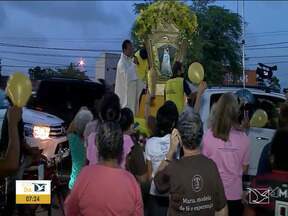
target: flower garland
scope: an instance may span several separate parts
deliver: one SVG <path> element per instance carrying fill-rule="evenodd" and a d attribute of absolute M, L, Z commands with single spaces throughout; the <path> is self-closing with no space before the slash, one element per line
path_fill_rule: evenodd
<path fill-rule="evenodd" d="M 139 15 L 136 19 L 135 28 L 135 33 L 140 39 L 144 39 L 147 35 L 151 33 L 153 27 L 157 27 L 157 23 L 172 23 L 179 29 L 180 33 L 180 39 L 190 39 L 192 34 L 196 31 L 197 25 L 197 18 L 195 14 L 191 10 L 188 6 L 183 3 L 176 1 L 158 1 L 146 7 L 148 8 L 141 11 Z"/>

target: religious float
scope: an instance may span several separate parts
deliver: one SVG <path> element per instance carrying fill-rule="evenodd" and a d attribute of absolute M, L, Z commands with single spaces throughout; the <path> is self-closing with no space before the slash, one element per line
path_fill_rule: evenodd
<path fill-rule="evenodd" d="M 157 1 L 141 11 L 135 22 L 135 32 L 136 36 L 146 48 L 148 56 L 148 63 L 146 81 L 148 85 L 148 91 L 142 98 L 140 104 L 140 109 L 137 115 L 138 122 L 142 125 L 144 120 L 150 115 L 155 116 L 158 109 L 164 102 L 164 91 L 167 80 L 171 77 L 173 64 L 177 61 L 183 62 L 185 58 L 188 46 L 192 43 L 191 39 L 197 28 L 197 19 L 195 13 L 192 12 L 188 5 L 177 1 Z M 140 70 L 144 70 L 143 66 Z"/>

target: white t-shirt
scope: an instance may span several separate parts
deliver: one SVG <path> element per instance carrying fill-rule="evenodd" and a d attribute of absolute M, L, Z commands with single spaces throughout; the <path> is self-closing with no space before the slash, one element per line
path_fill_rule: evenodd
<path fill-rule="evenodd" d="M 152 162 L 152 177 L 153 179 L 161 163 L 161 161 L 165 159 L 165 157 L 169 150 L 170 144 L 170 134 L 168 134 L 162 137 L 152 137 L 148 139 L 146 143 L 145 150 L 146 159 Z M 150 189 L 150 194 L 153 195 L 160 195 L 157 191 L 155 187 L 154 181 L 152 181 Z"/>

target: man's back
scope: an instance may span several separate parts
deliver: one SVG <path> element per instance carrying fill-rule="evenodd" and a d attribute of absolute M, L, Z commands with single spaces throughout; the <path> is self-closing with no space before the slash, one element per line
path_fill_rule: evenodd
<path fill-rule="evenodd" d="M 222 183 L 216 166 L 213 161 L 202 155 L 194 155 L 196 156 L 185 157 L 177 161 L 172 162 L 162 171 L 157 174 L 154 180 L 157 188 L 161 192 L 170 192 L 170 200 L 169 215 L 173 216 L 188 215 L 195 215 L 199 216 L 204 215 L 214 215 L 215 211 L 219 211 L 225 207 L 226 203 L 225 195 Z"/>

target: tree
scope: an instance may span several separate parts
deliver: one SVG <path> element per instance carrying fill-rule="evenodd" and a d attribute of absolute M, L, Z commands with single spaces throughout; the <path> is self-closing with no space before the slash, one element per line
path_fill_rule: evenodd
<path fill-rule="evenodd" d="M 37 67 L 31 68 L 29 69 L 28 72 L 31 80 L 41 80 L 46 79 L 50 77 L 55 76 L 56 72 L 55 70 L 54 72 L 54 70 L 50 68 L 46 69 L 39 67 L 41 66 L 35 66 Z"/>
<path fill-rule="evenodd" d="M 190 9 L 195 12 L 197 16 L 198 28 L 192 39 L 192 43 L 188 49 L 187 57 L 184 63 L 186 71 L 191 63 L 197 61 L 204 65 L 206 81 L 210 84 L 223 84 L 224 75 L 229 71 L 234 77 L 238 77 L 241 73 L 241 55 L 240 38 L 242 33 L 241 24 L 241 17 L 236 13 L 234 13 L 225 8 L 213 5 L 208 5 L 214 2 L 214 0 L 193 0 Z M 140 4 L 135 4 L 135 13 L 138 14 L 142 10 L 149 6 L 149 3 L 142 3 Z M 141 44 L 135 33 L 135 25 L 133 25 L 131 34 L 137 48 L 141 45 Z"/>
<path fill-rule="evenodd" d="M 242 33 L 241 24 L 241 18 L 239 15 L 219 6 L 208 6 L 194 7 L 192 4 L 191 9 L 195 11 L 198 19 L 198 33 L 194 35 L 192 46 L 188 50 L 186 66 L 195 61 L 199 61 L 204 66 L 206 79 L 211 84 L 222 84 L 224 76 L 227 72 L 231 72 L 234 77 L 238 77 L 241 72 L 241 55 L 240 38 Z"/>
<path fill-rule="evenodd" d="M 70 64 L 70 65 L 65 68 L 59 68 L 56 70 L 50 68 L 46 68 L 44 69 L 39 66 L 37 66 L 28 70 L 29 72 L 30 79 L 35 80 L 41 80 L 50 78 L 54 77 L 69 78 L 83 79 L 87 79 L 89 78 L 85 75 L 85 71 L 83 72 L 80 71 L 75 64 L 71 63 Z"/>

